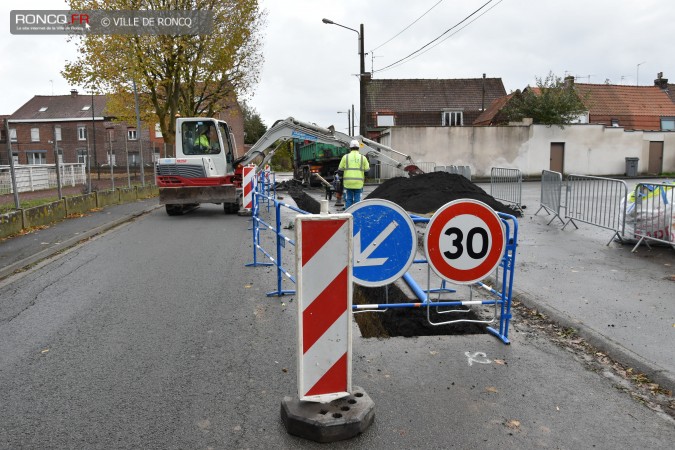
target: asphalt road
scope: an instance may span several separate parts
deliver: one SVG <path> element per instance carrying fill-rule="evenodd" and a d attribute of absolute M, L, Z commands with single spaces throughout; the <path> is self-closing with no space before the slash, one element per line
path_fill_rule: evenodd
<path fill-rule="evenodd" d="M 250 222 L 247 218 L 223 215 L 219 206 L 205 206 L 182 217 L 170 217 L 158 209 L 62 253 L 47 263 L 0 281 L 0 448 L 223 448 L 326 448 L 287 434 L 280 420 L 280 400 L 296 393 L 295 297 L 268 298 L 265 293 L 276 289 L 276 271 L 269 267 L 245 267 L 252 259 Z M 641 404 L 616 387 L 617 381 L 585 369 L 577 356 L 559 347 L 526 323 L 513 323 L 510 347 L 487 335 L 363 339 L 354 325 L 353 383 L 364 388 L 375 402 L 376 422 L 360 437 L 330 445 L 341 448 L 608 448 L 669 448 L 675 440 L 674 420 Z M 261 233 L 266 250 L 274 250 L 271 232 Z M 292 264 L 289 245 L 284 252 L 285 264 Z M 293 214 L 285 213 L 284 224 Z"/>

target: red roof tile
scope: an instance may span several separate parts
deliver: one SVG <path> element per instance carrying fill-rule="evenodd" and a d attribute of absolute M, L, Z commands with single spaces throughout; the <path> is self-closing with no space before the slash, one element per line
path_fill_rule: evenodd
<path fill-rule="evenodd" d="M 656 86 L 636 86 L 574 83 L 576 88 L 583 102 L 589 109 L 591 115 L 620 115 L 643 116 L 675 116 L 675 104 L 666 91 Z"/>
<path fill-rule="evenodd" d="M 74 119 L 86 119 L 91 120 L 92 116 L 92 96 L 87 94 L 78 95 L 44 96 L 35 96 L 10 116 L 10 120 L 14 120 L 35 121 L 33 122 Z M 104 116 L 106 104 L 106 95 L 93 95 L 94 111 L 94 116 L 99 117 Z"/>
<path fill-rule="evenodd" d="M 507 94 L 500 78 L 476 78 L 474 79 L 372 79 L 367 84 L 366 107 L 367 111 L 440 111 L 444 109 L 480 110 L 482 106 L 483 87 L 485 87 L 485 104 L 488 105 L 498 98 Z"/>

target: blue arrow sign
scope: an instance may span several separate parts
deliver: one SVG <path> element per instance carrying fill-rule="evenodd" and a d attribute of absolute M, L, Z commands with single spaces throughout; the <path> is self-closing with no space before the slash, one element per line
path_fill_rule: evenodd
<path fill-rule="evenodd" d="M 393 202 L 381 199 L 370 199 L 355 204 L 345 211 L 353 215 L 354 247 L 353 281 L 362 286 L 372 287 L 383 286 L 391 283 L 402 276 L 409 268 L 413 261 L 416 253 L 417 239 L 414 224 L 405 210 Z"/>

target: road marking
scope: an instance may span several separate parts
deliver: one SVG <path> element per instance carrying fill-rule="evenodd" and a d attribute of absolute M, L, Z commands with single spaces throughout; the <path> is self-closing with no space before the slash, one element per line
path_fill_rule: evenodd
<path fill-rule="evenodd" d="M 472 366 L 475 361 L 475 363 L 484 364 L 489 364 L 492 362 L 489 358 L 488 360 L 486 353 L 482 352 L 465 352 L 465 355 L 468 359 L 468 366 Z"/>

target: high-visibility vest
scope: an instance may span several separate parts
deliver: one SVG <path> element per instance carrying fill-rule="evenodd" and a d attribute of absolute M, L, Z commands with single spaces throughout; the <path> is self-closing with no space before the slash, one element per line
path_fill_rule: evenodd
<path fill-rule="evenodd" d="M 343 177 L 343 186 L 347 189 L 359 189 L 363 188 L 365 175 L 365 172 L 369 170 L 369 164 L 367 158 L 360 154 L 359 149 L 353 149 L 346 155 L 344 155 L 340 163 L 339 168 L 344 170 Z"/>
<path fill-rule="evenodd" d="M 198 136 L 196 140 L 194 142 L 194 147 L 201 146 L 207 149 L 209 148 L 209 141 L 207 136 L 203 134 L 199 136 Z"/>

